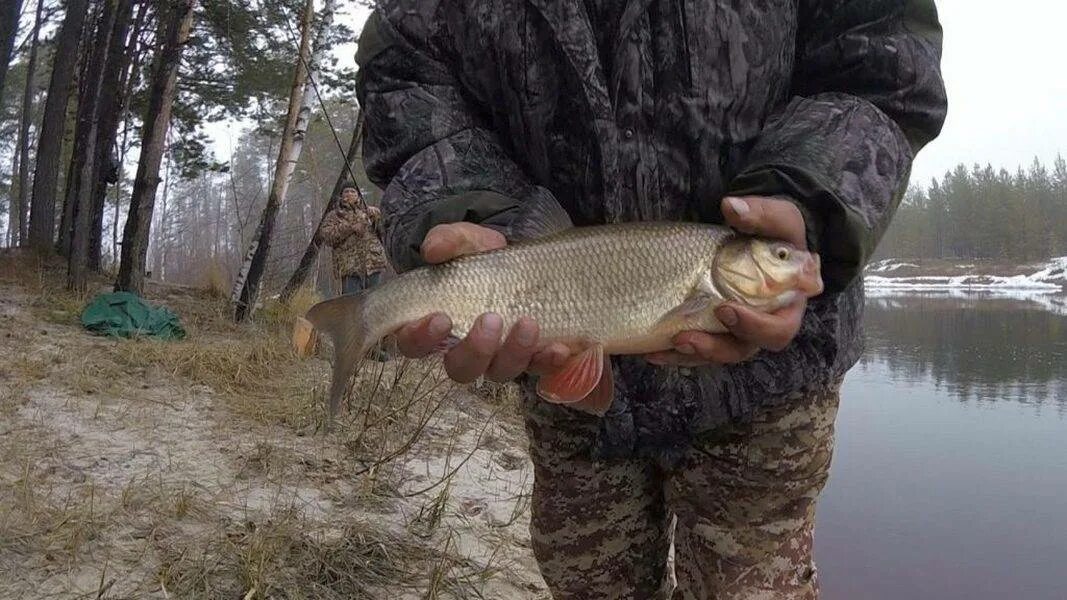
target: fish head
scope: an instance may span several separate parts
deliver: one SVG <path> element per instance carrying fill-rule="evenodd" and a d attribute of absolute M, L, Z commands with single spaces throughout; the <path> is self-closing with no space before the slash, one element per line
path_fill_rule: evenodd
<path fill-rule="evenodd" d="M 820 294 L 823 289 L 819 256 L 786 242 L 753 237 L 738 237 L 723 245 L 715 259 L 712 268 L 712 279 L 726 299 L 769 312 L 791 304 L 799 297 L 809 298 Z"/>

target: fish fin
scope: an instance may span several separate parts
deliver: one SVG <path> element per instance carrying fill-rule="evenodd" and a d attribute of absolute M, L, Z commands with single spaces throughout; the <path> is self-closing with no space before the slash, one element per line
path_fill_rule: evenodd
<path fill-rule="evenodd" d="M 573 223 L 569 215 L 557 201 L 549 197 L 548 197 L 523 204 L 510 229 L 508 237 L 514 241 L 518 241 L 543 237 L 573 228 Z"/>
<path fill-rule="evenodd" d="M 292 336 L 292 346 L 297 356 L 304 359 L 314 353 L 317 342 L 317 333 L 311 322 L 302 317 L 297 317 L 294 322 Z"/>
<path fill-rule="evenodd" d="M 598 416 L 603 416 L 609 410 L 614 398 L 614 382 L 612 365 L 609 357 L 605 355 L 603 359 L 603 366 L 601 378 L 594 389 L 583 399 L 571 405 L 571 408 Z"/>
<path fill-rule="evenodd" d="M 593 344 L 582 352 L 574 356 L 558 371 L 550 375 L 541 377 L 538 382 L 538 394 L 547 401 L 559 404 L 573 404 L 586 398 L 596 388 L 602 377 L 604 370 L 605 357 L 602 344 Z"/>
<path fill-rule="evenodd" d="M 707 311 L 711 307 L 712 299 L 710 295 L 702 293 L 695 293 L 679 305 L 668 312 L 661 318 L 660 322 L 675 321 L 681 321 L 686 322 L 692 320 L 695 316 Z"/>
<path fill-rule="evenodd" d="M 348 382 L 366 352 L 376 340 L 369 340 L 364 315 L 365 293 L 342 296 L 318 303 L 309 310 L 306 317 L 314 328 L 330 337 L 334 346 L 334 356 L 328 408 L 331 418 L 337 414 Z"/>

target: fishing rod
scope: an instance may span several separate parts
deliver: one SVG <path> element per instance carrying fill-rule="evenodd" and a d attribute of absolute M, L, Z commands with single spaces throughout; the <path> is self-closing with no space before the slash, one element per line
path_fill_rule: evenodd
<path fill-rule="evenodd" d="M 319 88 L 315 80 L 314 73 L 304 56 L 298 53 L 298 57 L 303 67 L 308 72 L 308 80 L 312 87 L 336 146 L 341 156 L 352 187 L 356 193 L 361 206 L 365 211 L 368 206 L 351 166 L 336 129 L 333 124 Z M 364 126 L 364 109 L 360 106 L 353 136 L 361 139 Z M 295 34 L 290 23 L 285 20 L 285 25 L 289 32 L 291 40 L 295 40 Z"/>

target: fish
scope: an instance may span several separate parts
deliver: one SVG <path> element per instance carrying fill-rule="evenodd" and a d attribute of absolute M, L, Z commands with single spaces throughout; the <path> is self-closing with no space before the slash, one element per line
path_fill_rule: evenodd
<path fill-rule="evenodd" d="M 459 257 L 444 263 L 410 270 L 368 291 L 329 299 L 312 307 L 305 316 L 312 326 L 333 340 L 334 355 L 329 407 L 331 417 L 337 413 L 345 387 L 362 357 L 380 340 L 407 323 L 440 311 L 451 318 L 455 338 L 465 337 L 480 314 L 493 311 L 502 317 L 505 333 L 523 316 L 538 322 L 542 347 L 555 342 L 564 343 L 573 353 L 558 372 L 539 377 L 536 390 L 542 399 L 601 416 L 610 408 L 613 395 L 610 355 L 649 354 L 673 348 L 672 339 L 682 331 L 727 332 L 727 328 L 715 317 L 714 308 L 728 301 L 769 313 L 796 302 L 797 298 L 817 296 L 823 289 L 818 256 L 785 242 L 746 235 L 722 225 L 685 222 L 637 222 L 576 227 L 559 226 L 550 234 L 509 244 L 501 249 Z"/>

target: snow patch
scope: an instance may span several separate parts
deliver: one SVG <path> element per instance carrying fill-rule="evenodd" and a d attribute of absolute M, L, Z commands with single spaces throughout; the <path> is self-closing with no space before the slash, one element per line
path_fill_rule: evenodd
<path fill-rule="evenodd" d="M 1042 282 L 1055 283 L 1062 285 L 1067 286 L 1067 256 L 1050 259 L 1044 266 L 1044 268 L 1030 276 L 1033 280 Z"/>
<path fill-rule="evenodd" d="M 872 264 L 868 267 L 868 271 L 878 273 L 883 273 L 905 268 L 919 268 L 919 265 L 905 262 L 900 262 L 893 259 L 885 259 Z"/>
<path fill-rule="evenodd" d="M 1005 289 L 979 290 L 956 288 L 929 290 L 919 290 L 904 288 L 868 288 L 865 293 L 868 304 L 882 309 L 905 310 L 912 308 L 914 299 L 922 297 L 940 299 L 950 299 L 960 302 L 959 306 L 970 307 L 980 303 L 987 304 L 991 302 L 999 303 L 1003 306 L 1009 306 L 1021 308 L 1036 308 L 1060 316 L 1067 316 L 1067 295 L 1059 293 L 1055 290 L 1039 289 Z"/>
<path fill-rule="evenodd" d="M 1036 291 L 1043 290 L 1049 293 L 1062 291 L 1067 284 L 1067 256 L 1052 259 L 1039 266 L 1039 270 L 1029 275 L 1004 276 L 973 274 L 953 276 L 925 276 L 893 277 L 881 275 L 869 275 L 865 277 L 865 284 L 870 289 L 901 289 L 921 291 L 932 291 L 957 289 L 979 291 L 1004 291 L 1019 290 Z M 885 273 L 909 264 L 887 260 L 876 263 L 868 271 Z"/>
<path fill-rule="evenodd" d="M 1052 292 L 1061 290 L 1062 286 L 1056 283 L 1034 279 L 1030 276 L 1024 275 L 1008 277 L 985 275 L 939 276 L 887 277 L 873 275 L 865 277 L 865 285 L 870 288 L 900 288 L 918 290 L 932 290 L 963 289 L 989 291 L 1002 290 L 1048 290 Z"/>

